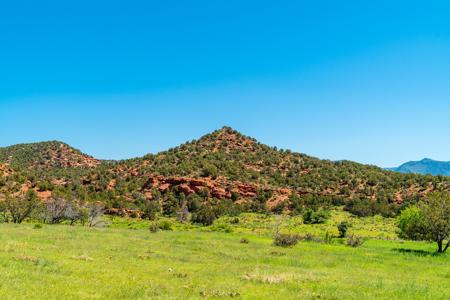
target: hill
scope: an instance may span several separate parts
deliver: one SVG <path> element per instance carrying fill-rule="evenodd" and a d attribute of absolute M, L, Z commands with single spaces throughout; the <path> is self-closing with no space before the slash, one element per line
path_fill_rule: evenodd
<path fill-rule="evenodd" d="M 184 205 L 191 211 L 195 211 L 204 204 L 221 211 L 261 211 L 288 212 L 297 211 L 306 207 L 318 209 L 332 205 L 345 205 L 348 210 L 359 215 L 382 214 L 388 216 L 395 214 L 404 202 L 408 203 L 435 189 L 448 189 L 450 183 L 447 178 L 390 172 L 377 167 L 364 165 L 348 161 L 333 162 L 290 151 L 267 146 L 228 127 L 224 127 L 198 139 L 160 153 L 123 161 L 108 162 L 96 160 L 60 142 L 19 145 L 0 149 L 0 162 L 9 164 L 14 170 L 14 174 L 2 179 L 1 189 L 14 194 L 33 188 L 43 199 L 54 194 L 90 201 L 102 201 L 111 213 L 132 213 L 141 216 L 147 210 L 160 206 L 164 214 L 173 215 Z"/>
<path fill-rule="evenodd" d="M 45 142 L 24 144 L 20 144 L 8 147 L 0 148 L 0 163 L 7 164 L 14 168 L 22 169 L 25 168 L 42 168 L 46 169 L 57 168 L 82 167 L 94 167 L 100 164 L 100 161 L 80 152 L 80 151 L 64 143 L 57 141 Z"/>
<path fill-rule="evenodd" d="M 436 176 L 439 175 L 446 176 L 450 176 L 450 162 L 438 161 L 426 158 L 420 161 L 412 161 L 405 163 L 400 166 L 396 168 L 390 168 L 389 170 L 402 173 L 412 173 L 421 174 L 425 175 L 428 174 Z"/>

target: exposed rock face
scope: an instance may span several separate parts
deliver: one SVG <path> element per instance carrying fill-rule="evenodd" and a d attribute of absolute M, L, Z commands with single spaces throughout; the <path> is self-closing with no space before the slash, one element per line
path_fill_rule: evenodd
<path fill-rule="evenodd" d="M 188 195 L 199 192 L 203 190 L 207 191 L 209 196 L 221 199 L 231 198 L 233 191 L 242 197 L 249 198 L 256 196 L 257 190 L 257 186 L 252 184 L 246 184 L 236 181 L 229 181 L 222 178 L 218 179 L 204 178 L 174 177 L 166 177 L 158 175 L 151 175 L 142 188 L 143 191 L 147 191 L 151 189 L 157 189 L 161 192 L 165 192 L 174 187 L 178 187 L 178 191 Z"/>
<path fill-rule="evenodd" d="M 166 177 L 159 175 L 151 175 L 142 188 L 142 192 L 151 200 L 152 196 L 151 189 L 159 190 L 162 194 L 174 188 L 179 192 L 189 195 L 203 191 L 207 193 L 209 197 L 213 197 L 219 199 L 232 199 L 234 193 L 241 199 L 252 199 L 258 196 L 258 190 L 272 191 L 272 196 L 267 203 L 268 207 L 271 208 L 282 202 L 288 201 L 289 197 L 293 191 L 289 189 L 262 188 L 253 183 L 245 183 L 238 181 L 230 181 L 223 178 L 212 179 L 212 178 Z"/>
<path fill-rule="evenodd" d="M 0 164 L 0 177 L 12 175 L 13 174 L 13 170 L 8 167 L 6 166 L 8 165 Z"/>

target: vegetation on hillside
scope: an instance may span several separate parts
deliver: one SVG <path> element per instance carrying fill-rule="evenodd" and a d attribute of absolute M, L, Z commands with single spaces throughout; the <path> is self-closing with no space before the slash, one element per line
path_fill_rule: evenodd
<path fill-rule="evenodd" d="M 0 176 L 0 194 L 18 195 L 31 189 L 37 192 L 38 197 L 44 200 L 56 193 L 59 197 L 85 202 L 102 202 L 111 213 L 131 214 L 150 218 L 158 213 L 173 216 L 186 209 L 195 217 L 205 212 L 207 207 L 212 207 L 216 216 L 244 211 L 307 214 L 314 218 L 319 215 L 326 218 L 326 211 L 333 206 L 344 205 L 346 210 L 358 216 L 369 216 L 379 214 L 389 217 L 398 214 L 402 208 L 418 202 L 421 197 L 435 190 L 449 190 L 450 178 L 397 173 L 348 161 L 327 161 L 261 144 L 254 139 L 247 137 L 228 127 L 224 127 L 199 139 L 160 153 L 129 160 L 113 162 L 107 161 L 100 162 L 60 142 L 53 142 L 18 145 L 0 149 L 0 162 L 14 169 L 13 173 Z M 149 185 L 149 177 L 159 175 L 171 182 L 158 185 Z M 202 179 L 200 186 L 191 187 L 177 178 Z"/>

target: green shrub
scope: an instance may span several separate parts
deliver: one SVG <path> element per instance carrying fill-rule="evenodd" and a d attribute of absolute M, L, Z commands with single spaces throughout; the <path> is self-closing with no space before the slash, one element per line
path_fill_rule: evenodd
<path fill-rule="evenodd" d="M 343 238 L 346 237 L 349 226 L 349 223 L 346 221 L 342 221 L 342 222 L 337 225 L 337 226 L 339 233 L 339 238 Z"/>
<path fill-rule="evenodd" d="M 150 232 L 155 233 L 159 231 L 160 230 L 157 223 L 154 222 L 150 224 L 149 228 Z"/>
<path fill-rule="evenodd" d="M 300 239 L 299 235 L 297 234 L 287 234 L 279 233 L 275 235 L 274 238 L 273 242 L 275 246 L 286 247 L 291 247 L 296 245 Z"/>
<path fill-rule="evenodd" d="M 303 220 L 304 224 L 322 224 L 326 222 L 330 216 L 330 212 L 323 210 L 315 211 L 311 209 L 307 209 L 303 214 Z"/>
<path fill-rule="evenodd" d="M 201 224 L 205 226 L 209 226 L 213 224 L 216 218 L 216 217 L 213 210 L 212 209 L 209 205 L 202 205 L 198 210 L 196 213 L 192 214 L 192 222 L 194 223 Z"/>
<path fill-rule="evenodd" d="M 230 220 L 230 224 L 239 224 L 240 222 L 239 218 L 237 217 L 235 217 Z"/>
<path fill-rule="evenodd" d="M 225 224 L 217 224 L 219 225 L 215 225 L 211 227 L 211 230 L 214 231 L 218 231 L 222 232 L 229 233 L 233 232 L 233 230 L 229 225 Z"/>
<path fill-rule="evenodd" d="M 43 228 L 43 225 L 40 223 L 36 223 L 35 225 L 34 223 L 33 229 L 39 229 Z"/>
<path fill-rule="evenodd" d="M 168 220 L 160 220 L 157 224 L 157 225 L 160 230 L 167 231 L 171 231 L 172 229 L 172 223 Z"/>
<path fill-rule="evenodd" d="M 161 211 L 161 206 L 159 202 L 159 201 L 154 200 L 152 201 L 147 201 L 144 206 L 142 218 L 148 219 L 151 220 L 155 220 L 157 216 Z"/>

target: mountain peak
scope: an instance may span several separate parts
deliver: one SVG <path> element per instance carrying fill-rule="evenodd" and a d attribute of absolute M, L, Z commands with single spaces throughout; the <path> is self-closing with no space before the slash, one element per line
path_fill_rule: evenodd
<path fill-rule="evenodd" d="M 402 173 L 413 173 L 422 174 L 439 175 L 450 176 L 450 162 L 437 161 L 429 158 L 425 158 L 419 161 L 412 161 L 404 163 L 400 167 L 391 169 L 390 170 L 396 171 Z"/>
<path fill-rule="evenodd" d="M 252 151 L 258 143 L 255 139 L 250 137 L 246 136 L 238 131 L 228 126 L 224 126 L 224 127 L 204 136 L 197 141 L 199 145 L 214 152 L 220 151 L 229 152 L 234 150 L 247 151 Z"/>
<path fill-rule="evenodd" d="M 423 162 L 434 162 L 435 160 L 428 158 L 424 158 L 420 161 Z"/>

